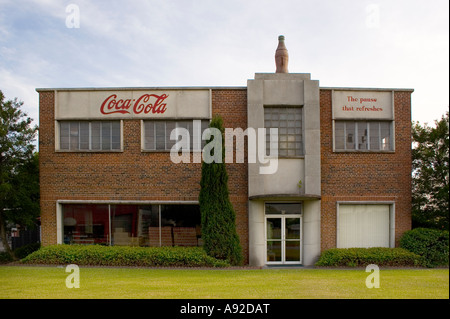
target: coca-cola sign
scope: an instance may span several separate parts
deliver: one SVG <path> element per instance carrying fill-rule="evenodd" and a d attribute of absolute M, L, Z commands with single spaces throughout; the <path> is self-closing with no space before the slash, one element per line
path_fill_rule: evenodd
<path fill-rule="evenodd" d="M 135 99 L 118 99 L 116 94 L 112 94 L 105 99 L 101 105 L 100 112 L 105 115 L 112 114 L 148 114 L 150 113 L 155 114 L 161 114 L 165 112 L 167 108 L 164 102 L 168 96 L 167 94 L 163 94 L 159 95 L 155 94 L 142 94 L 139 98 Z"/>
<path fill-rule="evenodd" d="M 172 88 L 164 89 L 128 89 L 124 88 L 116 89 L 107 89 L 95 88 L 91 90 L 81 89 L 65 89 L 57 92 L 55 107 L 55 120 L 61 120 L 84 119 L 88 120 L 131 119 L 157 119 L 210 118 L 211 100 L 210 90 L 206 89 L 176 89 Z"/>

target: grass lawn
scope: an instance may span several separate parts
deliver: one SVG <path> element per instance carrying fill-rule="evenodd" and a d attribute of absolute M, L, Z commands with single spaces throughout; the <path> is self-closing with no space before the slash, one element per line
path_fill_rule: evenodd
<path fill-rule="evenodd" d="M 66 279 L 69 274 L 65 272 L 65 267 L 23 266 L 0 266 L 0 299 L 22 299 L 26 298 L 65 299 L 79 298 L 114 299 L 149 299 L 211 299 L 322 299 L 350 298 L 363 299 L 449 299 L 449 269 L 380 269 L 380 288 L 367 288 L 365 282 L 368 275 L 364 269 L 244 269 L 220 269 L 216 270 L 202 269 L 156 269 L 134 268 L 98 268 L 80 267 L 80 288 L 66 288 Z"/>

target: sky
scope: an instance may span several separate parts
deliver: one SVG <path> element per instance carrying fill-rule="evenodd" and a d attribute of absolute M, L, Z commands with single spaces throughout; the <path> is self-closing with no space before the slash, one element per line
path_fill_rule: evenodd
<path fill-rule="evenodd" d="M 39 124 L 39 106 L 37 88 L 125 87 L 243 86 L 258 73 L 275 73 L 274 57 L 279 35 L 284 35 L 289 55 L 289 73 L 310 73 L 313 80 L 319 80 L 320 87 L 397 88 L 415 89 L 412 95 L 412 120 L 433 125 L 449 108 L 449 0 L 443 0 L 226 0 L 109 0 L 0 0 L 0 89 L 9 101 L 15 98 L 24 102 L 23 110 Z"/>

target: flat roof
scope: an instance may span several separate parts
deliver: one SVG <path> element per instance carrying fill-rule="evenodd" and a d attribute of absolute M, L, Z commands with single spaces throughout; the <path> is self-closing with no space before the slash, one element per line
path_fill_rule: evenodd
<path fill-rule="evenodd" d="M 36 88 L 36 92 L 45 91 L 108 91 L 115 90 L 119 91 L 126 90 L 137 90 L 135 91 L 142 90 L 208 90 L 212 89 L 221 90 L 245 90 L 248 88 L 245 86 L 208 86 L 210 87 L 202 86 L 193 86 L 189 87 L 183 86 L 178 87 L 90 87 L 68 88 Z"/>
<path fill-rule="evenodd" d="M 330 90 L 349 91 L 404 91 L 413 92 L 414 90 L 415 89 L 407 88 L 377 88 L 357 87 L 319 87 L 320 89 L 325 90 Z"/>
<path fill-rule="evenodd" d="M 182 86 L 178 87 L 100 87 L 58 88 L 36 88 L 36 92 L 47 91 L 108 91 L 115 90 L 119 91 L 132 90 L 138 91 L 139 90 L 247 90 L 247 86 L 193 86 L 191 87 Z M 319 89 L 324 90 L 354 91 L 403 91 L 414 92 L 414 89 L 408 88 L 378 88 L 356 87 L 319 87 Z"/>

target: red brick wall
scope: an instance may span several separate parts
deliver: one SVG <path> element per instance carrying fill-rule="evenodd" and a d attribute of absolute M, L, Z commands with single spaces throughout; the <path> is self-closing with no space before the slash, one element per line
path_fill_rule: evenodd
<path fill-rule="evenodd" d="M 236 163 L 235 159 L 232 163 L 226 164 L 229 180 L 228 184 L 229 188 L 230 199 L 233 205 L 236 215 L 236 223 L 237 231 L 239 236 L 245 259 L 245 263 L 248 263 L 248 175 L 247 152 L 245 152 L 244 163 Z M 213 110 L 213 114 L 221 114 L 224 121 L 224 128 L 242 128 L 244 131 L 247 127 L 247 90 L 213 90 L 212 100 Z"/>
<path fill-rule="evenodd" d="M 172 164 L 169 152 L 141 152 L 141 128 L 139 120 L 123 120 L 123 152 L 114 153 L 62 152 L 55 152 L 55 144 L 54 91 L 40 91 L 40 131 L 39 142 L 40 164 L 41 205 L 42 245 L 56 244 L 56 200 L 118 200 L 149 201 L 196 201 L 200 190 L 201 164 L 197 163 Z M 228 164 L 230 198 L 236 211 L 237 219 L 237 227 L 246 259 L 248 261 L 247 180 L 247 164 Z M 213 90 L 213 115 L 217 113 L 223 115 L 225 127 L 241 127 L 245 130 L 247 123 L 246 111 L 247 107 L 246 90 L 233 90 Z"/>
<path fill-rule="evenodd" d="M 395 225 L 396 231 L 395 236 L 396 244 L 403 233 L 411 228 L 411 112 L 411 92 L 397 90 L 394 94 L 395 116 L 395 153 L 333 153 L 332 149 L 333 141 L 331 101 L 331 90 L 320 89 L 321 152 L 321 189 L 322 193 L 321 208 L 321 246 L 322 250 L 336 247 L 336 201 L 395 201 Z"/>
<path fill-rule="evenodd" d="M 172 164 L 169 152 L 141 152 L 140 129 L 140 120 L 124 120 L 123 125 L 123 153 L 77 153 L 55 152 L 54 91 L 40 91 L 40 133 L 39 140 L 40 162 L 42 243 L 47 245 L 56 243 L 56 203 L 57 199 L 74 200 L 197 201 L 200 188 L 201 164 Z M 411 183 L 410 92 L 396 91 L 394 96 L 395 110 L 395 153 L 332 153 L 332 143 L 331 90 L 321 89 L 320 95 L 322 183 L 321 220 L 321 249 L 336 247 L 336 201 L 395 201 L 396 243 L 404 231 L 411 228 Z M 248 164 L 233 163 L 227 164 L 230 198 L 236 212 L 236 222 L 246 262 L 248 261 Z M 247 129 L 247 91 L 243 89 L 213 89 L 212 94 L 212 114 L 221 114 L 224 120 L 224 127 Z"/>

